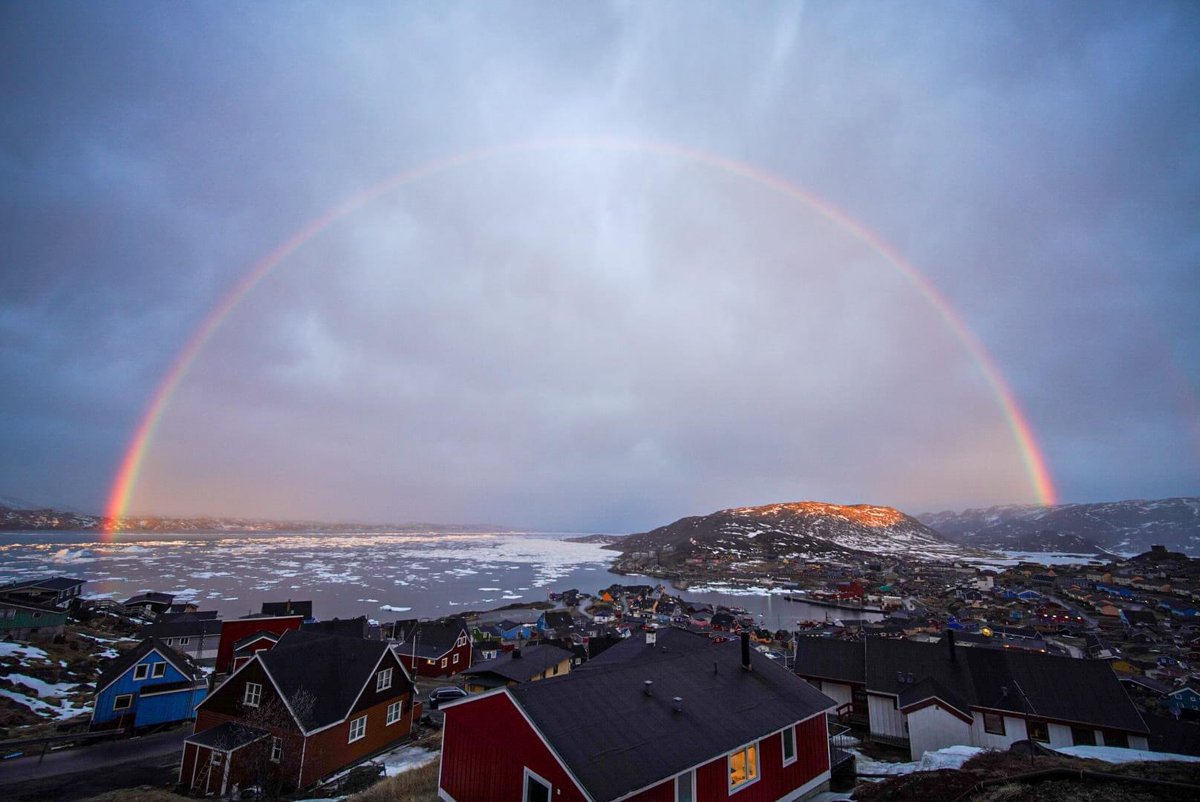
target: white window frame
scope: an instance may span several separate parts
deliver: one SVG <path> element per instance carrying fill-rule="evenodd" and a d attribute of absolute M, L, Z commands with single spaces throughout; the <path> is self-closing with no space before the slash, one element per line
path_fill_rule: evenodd
<path fill-rule="evenodd" d="M 788 766 L 793 764 L 798 760 L 797 739 L 794 725 L 787 728 L 781 732 L 781 753 L 783 756 L 782 766 Z M 791 735 L 791 748 L 792 754 L 790 758 L 787 755 L 787 736 Z"/>
<path fill-rule="evenodd" d="M 140 681 L 145 680 L 148 676 L 149 668 L 149 664 L 145 663 L 139 663 L 134 668 L 133 681 Z"/>
<path fill-rule="evenodd" d="M 113 703 L 113 709 L 114 711 L 131 709 L 132 705 L 133 694 L 120 694 L 115 697 Z M 122 700 L 125 700 L 125 704 L 120 704 Z"/>
<path fill-rule="evenodd" d="M 390 688 L 392 684 L 393 669 L 389 667 L 387 669 L 380 671 L 377 675 L 376 691 L 378 692 Z"/>
<path fill-rule="evenodd" d="M 277 736 L 272 736 L 270 760 L 275 763 L 280 763 L 282 755 L 282 738 Z"/>
<path fill-rule="evenodd" d="M 674 798 L 675 802 L 696 802 L 696 775 L 694 769 L 680 774 L 676 776 L 674 782 Z M 681 795 L 680 781 L 685 777 L 690 779 L 689 795 L 685 797 Z"/>
<path fill-rule="evenodd" d="M 261 683 L 247 682 L 245 685 L 243 695 L 243 704 L 248 707 L 257 708 L 261 704 L 262 692 L 263 687 Z"/>
<path fill-rule="evenodd" d="M 529 784 L 531 779 L 548 789 L 548 799 L 553 800 L 554 796 L 554 791 L 552 783 L 534 772 L 527 767 L 524 767 L 523 774 L 521 802 L 526 802 L 529 798 Z"/>
<path fill-rule="evenodd" d="M 444 657 L 442 659 L 441 657 L 440 667 L 445 669 L 448 665 L 448 659 Z"/>
<path fill-rule="evenodd" d="M 366 730 L 367 714 L 355 719 L 350 722 L 348 743 L 353 743 L 364 738 L 366 734 Z"/>
<path fill-rule="evenodd" d="M 457 652 L 453 654 L 452 660 L 453 664 L 458 664 L 460 661 L 460 656 Z"/>
<path fill-rule="evenodd" d="M 387 709 L 386 726 L 389 726 L 398 722 L 403 718 L 403 700 L 399 700 L 390 704 Z"/>
<path fill-rule="evenodd" d="M 190 641 L 190 637 L 180 637 L 178 640 L 179 645 L 188 645 Z"/>
<path fill-rule="evenodd" d="M 151 678 L 161 678 L 165 676 L 166 662 L 162 661 L 163 662 L 157 662 L 152 665 L 151 674 Z"/>
<path fill-rule="evenodd" d="M 739 749 L 734 750 L 726 754 L 726 774 L 729 794 L 736 793 L 756 783 L 762 777 L 761 766 L 761 744 L 756 741 L 745 745 Z M 732 757 L 740 753 L 745 754 L 752 748 L 754 752 L 754 776 L 735 785 L 730 777 L 730 773 Z"/>

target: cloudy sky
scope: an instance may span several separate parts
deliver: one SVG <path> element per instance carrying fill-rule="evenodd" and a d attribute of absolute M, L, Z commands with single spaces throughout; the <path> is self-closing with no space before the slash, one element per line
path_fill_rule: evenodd
<path fill-rule="evenodd" d="M 59 4 L 8 2 L 0 10 L 0 496 L 99 512 L 152 395 L 197 330 L 255 264 L 311 222 L 380 181 L 440 160 L 473 154 L 395 185 L 324 227 L 271 270 L 218 325 L 165 406 L 130 504 L 134 512 L 388 521 L 491 522 L 544 528 L 635 530 L 727 506 L 805 499 L 892 504 L 910 512 L 1039 499 L 1012 428 L 983 364 L 991 358 L 1025 414 L 1064 502 L 1196 494 L 1200 485 L 1200 7 L 1193 3 L 445 3 Z M 973 353 L 933 297 L 940 296 L 987 353 Z M 884 241 L 921 273 L 918 282 L 876 245 Z"/>

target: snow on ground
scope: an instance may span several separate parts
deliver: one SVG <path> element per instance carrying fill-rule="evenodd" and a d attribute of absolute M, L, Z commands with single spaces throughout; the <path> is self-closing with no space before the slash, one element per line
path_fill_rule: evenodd
<path fill-rule="evenodd" d="M 68 701 L 64 701 L 61 706 L 52 705 L 38 698 L 29 696 L 5 689 L 0 689 L 0 695 L 8 698 L 28 708 L 38 715 L 59 720 L 64 720 L 80 714 L 90 712 L 91 705 L 77 706 Z"/>
<path fill-rule="evenodd" d="M 437 759 L 439 755 L 439 751 L 433 751 L 413 746 L 405 746 L 379 756 L 374 762 L 383 762 L 386 776 L 391 777 L 404 772 L 421 767 Z"/>
<path fill-rule="evenodd" d="M 10 642 L 0 642 L 0 657 L 9 657 L 14 656 L 24 658 L 47 659 L 48 655 L 45 651 L 39 648 Z"/>
<path fill-rule="evenodd" d="M 39 698 L 43 699 L 52 698 L 62 698 L 79 686 L 77 684 L 69 683 L 48 683 L 40 679 L 20 674 L 12 673 L 7 678 L 16 683 L 33 689 Z"/>
<path fill-rule="evenodd" d="M 858 774 L 902 775 L 919 772 L 947 769 L 959 769 L 967 760 L 987 750 L 977 747 L 957 745 L 922 754 L 921 760 L 905 763 L 893 763 L 874 760 L 865 756 L 856 747 L 846 750 L 856 755 L 856 770 Z"/>
<path fill-rule="evenodd" d="M 1059 753 L 1075 757 L 1095 759 L 1114 764 L 1147 761 L 1163 761 L 1200 762 L 1200 757 L 1168 753 L 1162 753 L 1133 749 L 1103 746 L 1073 746 L 1054 749 Z"/>

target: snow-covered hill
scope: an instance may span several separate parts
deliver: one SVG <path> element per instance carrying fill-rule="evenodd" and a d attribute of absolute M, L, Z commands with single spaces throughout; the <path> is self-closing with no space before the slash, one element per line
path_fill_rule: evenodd
<path fill-rule="evenodd" d="M 705 516 L 689 517 L 645 533 L 632 535 L 609 547 L 627 554 L 650 552 L 661 565 L 678 564 L 689 558 L 728 557 L 745 560 L 780 559 L 843 559 L 875 555 L 911 556 L 932 559 L 952 559 L 972 550 L 948 540 L 915 519 L 893 508 L 867 505 L 848 506 L 816 502 L 798 502 L 721 510 Z"/>
<path fill-rule="evenodd" d="M 1133 500 L 1114 502 L 1049 506 L 1012 505 L 953 512 L 943 512 L 919 515 L 919 520 L 949 538 L 983 548 L 1030 548 L 1012 543 L 1035 541 L 1045 551 L 1077 551 L 1082 544 L 1091 544 L 1111 552 L 1140 553 L 1157 544 L 1194 556 L 1200 556 L 1200 497 L 1182 497 L 1158 500 Z"/>

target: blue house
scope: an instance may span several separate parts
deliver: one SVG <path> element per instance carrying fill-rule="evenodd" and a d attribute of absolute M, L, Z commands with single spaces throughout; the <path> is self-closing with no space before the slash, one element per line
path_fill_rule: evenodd
<path fill-rule="evenodd" d="M 99 679 L 90 730 L 117 728 L 135 729 L 195 719 L 194 708 L 205 697 L 207 688 L 203 673 L 189 658 L 155 638 L 147 638 L 131 650 L 111 660 Z"/>
<path fill-rule="evenodd" d="M 1200 712 L 1200 691 L 1194 685 L 1187 685 L 1174 691 L 1168 695 L 1169 704 L 1172 709 L 1177 709 L 1194 713 Z"/>

